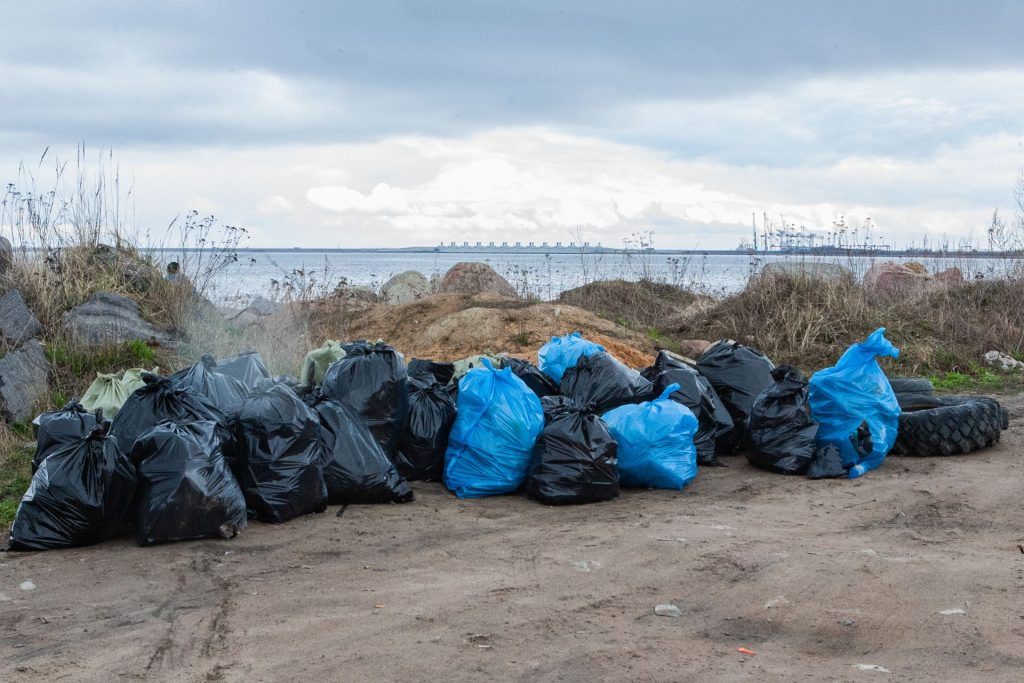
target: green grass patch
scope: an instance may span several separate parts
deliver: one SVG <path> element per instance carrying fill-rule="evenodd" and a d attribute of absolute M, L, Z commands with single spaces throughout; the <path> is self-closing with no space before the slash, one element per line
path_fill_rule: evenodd
<path fill-rule="evenodd" d="M 1019 388 L 1024 382 L 1024 375 L 1018 372 L 1003 374 L 994 372 L 989 369 L 974 365 L 966 372 L 951 371 L 943 373 L 936 373 L 928 377 L 938 391 L 951 393 L 958 392 L 982 391 L 989 392 L 1004 392 Z"/>
<path fill-rule="evenodd" d="M 7 530 L 12 522 L 19 503 L 31 480 L 31 459 L 34 452 L 28 445 L 16 449 L 0 457 L 0 529 Z"/>
<path fill-rule="evenodd" d="M 78 375 L 89 375 L 99 372 L 105 373 L 132 367 L 152 367 L 156 362 L 156 355 L 154 350 L 141 340 L 134 340 L 123 344 L 100 347 L 76 347 L 58 342 L 47 345 L 46 352 L 50 361 L 59 368 Z"/>

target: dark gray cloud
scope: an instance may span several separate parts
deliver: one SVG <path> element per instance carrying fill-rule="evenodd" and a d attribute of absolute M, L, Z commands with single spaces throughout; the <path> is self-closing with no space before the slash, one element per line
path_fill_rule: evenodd
<path fill-rule="evenodd" d="M 754 151 L 740 146 L 734 154 L 721 138 L 671 129 L 635 130 L 628 119 L 633 103 L 665 101 L 700 102 L 784 89 L 811 77 L 884 74 L 933 69 L 1017 69 L 1024 65 L 1018 30 L 1024 23 L 1024 5 L 1018 2 L 965 2 L 942 0 L 827 2 L 419 2 L 390 0 L 365 3 L 183 2 L 140 5 L 136 2 L 50 2 L 23 6 L 0 25 L 0 66 L 5 84 L 0 93 L 4 137 L 41 145 L 84 140 L 103 145 L 224 145 L 361 140 L 399 133 L 458 135 L 499 125 L 548 125 L 674 149 L 681 153 L 767 160 L 795 147 L 783 134 Z M 821 111 L 802 114 L 822 119 L 823 128 L 846 132 L 822 147 L 838 152 L 879 148 L 892 141 L 891 131 L 856 111 L 823 106 Z M 909 151 L 931 149 L 935 137 L 911 120 L 895 132 Z M 1006 125 L 993 119 L 975 124 L 995 129 Z"/>

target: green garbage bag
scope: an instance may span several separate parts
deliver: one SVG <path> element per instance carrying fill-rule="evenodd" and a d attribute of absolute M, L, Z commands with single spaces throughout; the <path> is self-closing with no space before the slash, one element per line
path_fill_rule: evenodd
<path fill-rule="evenodd" d="M 129 395 L 139 388 L 146 385 L 142 378 L 142 374 L 148 372 L 152 374 L 159 374 L 159 368 L 155 367 L 148 371 L 143 368 L 132 368 L 125 371 L 122 377 L 122 383 L 127 395 Z"/>
<path fill-rule="evenodd" d="M 482 360 L 487 358 L 494 370 L 502 369 L 505 365 L 504 360 L 500 357 L 487 354 L 477 354 L 454 362 L 454 372 L 452 382 L 456 383 L 472 369 L 485 367 Z"/>
<path fill-rule="evenodd" d="M 330 365 L 344 357 L 346 353 L 340 342 L 333 340 L 327 340 L 321 347 L 310 352 L 304 357 L 300 371 L 299 380 L 305 385 L 318 385 L 322 382 L 327 369 Z"/>
<path fill-rule="evenodd" d="M 97 377 L 86 391 L 79 403 L 92 413 L 101 410 L 105 418 L 113 419 L 131 393 L 127 391 L 121 375 L 116 373 L 108 374 L 97 373 Z"/>

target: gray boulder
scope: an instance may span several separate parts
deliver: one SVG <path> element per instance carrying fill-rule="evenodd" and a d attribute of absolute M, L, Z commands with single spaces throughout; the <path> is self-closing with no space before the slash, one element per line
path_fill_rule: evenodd
<path fill-rule="evenodd" d="M 778 276 L 801 277 L 811 279 L 829 281 L 845 281 L 852 278 L 852 272 L 848 269 L 837 264 L 801 260 L 799 261 L 785 261 L 768 263 L 762 268 L 761 275 L 765 277 Z"/>
<path fill-rule="evenodd" d="M 41 343 L 36 340 L 30 340 L 17 349 L 6 354 L 0 361 L 0 415 L 6 422 L 24 422 L 34 417 L 37 405 L 49 396 L 49 378 L 51 367 Z"/>
<path fill-rule="evenodd" d="M 410 270 L 396 275 L 387 281 L 381 288 L 381 300 L 389 304 L 401 304 L 410 303 L 430 293 L 430 284 L 426 277 L 418 271 Z"/>
<path fill-rule="evenodd" d="M 250 310 L 257 315 L 263 317 L 270 316 L 278 310 L 281 304 L 261 296 L 255 296 L 249 303 L 247 310 Z"/>
<path fill-rule="evenodd" d="M 14 256 L 13 248 L 11 243 L 6 237 L 0 236 L 0 276 L 6 276 L 9 272 L 13 264 Z"/>
<path fill-rule="evenodd" d="M 76 340 L 90 346 L 99 346 L 122 343 L 138 339 L 146 341 L 155 341 L 163 345 L 174 345 L 176 341 L 175 335 L 169 330 L 157 326 L 141 318 L 136 302 L 127 297 L 107 292 L 95 293 L 86 303 L 75 307 L 65 314 L 63 324 L 66 331 Z"/>
<path fill-rule="evenodd" d="M 26 304 L 19 290 L 12 289 L 0 297 L 0 338 L 11 347 L 17 346 L 27 340 L 42 334 L 42 326 Z"/>

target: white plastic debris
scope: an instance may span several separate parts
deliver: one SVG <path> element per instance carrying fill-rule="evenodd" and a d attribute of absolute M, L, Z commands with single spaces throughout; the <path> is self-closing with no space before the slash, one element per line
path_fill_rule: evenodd
<path fill-rule="evenodd" d="M 859 670 L 870 671 L 875 671 L 883 673 L 891 673 L 891 671 L 886 668 L 879 665 L 871 664 L 853 664 L 851 667 Z"/>
<path fill-rule="evenodd" d="M 654 612 L 658 616 L 677 618 L 682 616 L 681 611 L 675 604 L 659 604 L 655 606 Z"/>
<path fill-rule="evenodd" d="M 33 590 L 37 587 L 30 578 L 20 583 L 20 589 L 27 591 Z"/>
<path fill-rule="evenodd" d="M 952 608 L 948 609 L 942 610 L 938 613 L 941 615 L 962 615 L 966 614 L 966 610 L 962 608 Z"/>

